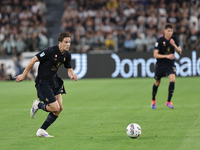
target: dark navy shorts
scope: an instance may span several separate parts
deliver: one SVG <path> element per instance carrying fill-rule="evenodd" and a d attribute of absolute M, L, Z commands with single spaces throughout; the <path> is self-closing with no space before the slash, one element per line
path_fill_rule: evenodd
<path fill-rule="evenodd" d="M 163 77 L 168 76 L 171 74 L 175 74 L 176 76 L 176 69 L 175 65 L 169 66 L 157 66 L 156 64 L 155 69 L 155 74 L 154 78 L 157 80 L 159 80 Z"/>
<path fill-rule="evenodd" d="M 42 100 L 45 104 L 49 104 L 55 102 L 56 100 L 55 96 L 59 94 L 66 94 L 65 89 L 63 84 L 63 80 L 58 77 L 55 78 L 57 79 L 52 80 L 48 80 L 38 79 L 38 76 L 35 81 L 35 86 L 37 90 L 37 95 L 40 100 L 41 102 Z"/>

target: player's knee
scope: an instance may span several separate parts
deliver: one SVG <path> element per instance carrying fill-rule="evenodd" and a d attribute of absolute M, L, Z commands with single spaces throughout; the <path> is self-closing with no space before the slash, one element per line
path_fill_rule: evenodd
<path fill-rule="evenodd" d="M 155 82 L 155 85 L 158 86 L 160 85 L 160 82 Z"/>
<path fill-rule="evenodd" d="M 170 79 L 170 82 L 175 82 L 175 79 Z"/>
<path fill-rule="evenodd" d="M 58 106 L 54 108 L 53 111 L 55 113 L 59 113 L 60 111 L 60 106 Z"/>

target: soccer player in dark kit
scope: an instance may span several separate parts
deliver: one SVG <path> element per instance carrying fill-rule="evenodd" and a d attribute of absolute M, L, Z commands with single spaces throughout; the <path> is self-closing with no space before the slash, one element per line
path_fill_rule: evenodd
<path fill-rule="evenodd" d="M 67 32 L 63 32 L 59 34 L 58 39 L 59 44 L 55 46 L 49 47 L 42 51 L 37 54 L 31 59 L 23 72 L 23 73 L 18 76 L 15 77 L 15 81 L 18 82 L 22 81 L 26 76 L 35 63 L 35 62 L 39 61 L 40 63 L 38 69 L 38 74 L 35 80 L 35 86 L 37 90 L 37 93 L 39 100 L 34 100 L 33 103 L 30 113 L 31 117 L 34 118 L 38 109 L 42 109 L 44 111 L 49 112 L 47 118 L 42 125 L 38 130 L 36 133 L 37 136 L 42 137 L 53 137 L 46 132 L 46 129 L 56 120 L 63 108 L 62 100 L 62 96 L 61 94 L 65 93 L 65 90 L 63 85 L 63 81 L 62 79 L 58 77 L 57 72 L 58 69 L 63 63 L 66 69 L 67 69 L 69 78 L 73 81 L 77 81 L 77 75 L 75 75 L 73 69 L 71 65 L 71 55 L 69 51 L 70 46 L 71 42 L 71 38 L 69 34 Z"/>
<path fill-rule="evenodd" d="M 157 62 L 155 66 L 155 82 L 153 86 L 152 96 L 152 100 L 151 103 L 152 109 L 156 109 L 156 99 L 155 97 L 159 86 L 161 81 L 161 78 L 165 76 L 168 76 L 169 80 L 168 98 L 165 104 L 167 106 L 172 109 L 174 108 L 172 103 L 171 100 L 174 91 L 175 85 L 175 81 L 176 69 L 174 63 L 175 59 L 174 54 L 175 50 L 180 55 L 182 54 L 182 50 L 178 43 L 177 39 L 171 35 L 173 35 L 173 28 L 172 24 L 166 24 L 164 28 L 164 36 L 160 37 L 155 44 L 154 55 L 154 56 L 157 60 Z"/>

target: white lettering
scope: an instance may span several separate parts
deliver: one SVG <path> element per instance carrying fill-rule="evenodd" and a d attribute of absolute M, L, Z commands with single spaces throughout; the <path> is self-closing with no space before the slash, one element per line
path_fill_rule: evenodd
<path fill-rule="evenodd" d="M 146 72 L 145 67 L 146 69 L 145 64 L 145 60 L 141 58 L 137 59 L 135 59 L 133 60 L 134 70 L 133 75 L 134 77 L 138 77 L 138 65 L 141 64 L 141 76 L 144 77 L 146 76 Z"/>
<path fill-rule="evenodd" d="M 131 76 L 136 77 L 138 77 L 138 73 L 139 69 L 138 66 L 141 65 L 141 77 L 154 77 L 154 72 L 151 72 L 150 68 L 151 64 L 154 64 L 155 66 L 156 60 L 155 58 L 149 58 L 146 62 L 144 58 L 133 59 L 132 63 L 131 60 L 126 58 L 120 61 L 120 57 L 116 54 L 111 54 L 111 59 L 112 57 L 115 61 L 116 66 L 115 70 L 111 75 L 111 77 L 115 78 L 116 77 L 119 75 L 120 75 L 124 78 L 130 78 Z M 180 61 L 179 62 L 175 62 L 176 70 L 176 74 L 184 77 L 187 76 L 196 76 L 197 74 L 200 75 L 200 59 L 199 57 L 197 61 L 197 55 L 196 51 L 194 51 L 192 52 L 192 56 L 191 58 L 187 57 L 180 58 L 180 57 L 175 51 L 175 59 Z M 127 71 L 129 72 L 125 72 L 125 65 L 128 65 L 129 70 Z"/>
<path fill-rule="evenodd" d="M 76 60 L 75 61 L 75 65 L 74 74 L 75 74 L 79 77 L 77 78 L 80 79 L 84 77 L 86 75 L 87 71 L 87 55 L 85 54 L 80 55 L 82 54 L 71 54 L 72 59 Z"/>
<path fill-rule="evenodd" d="M 196 67 L 198 75 L 200 75 L 200 57 L 197 61 L 197 63 Z"/>
<path fill-rule="evenodd" d="M 194 50 L 192 53 L 192 60 L 193 70 L 192 68 L 193 72 L 193 76 L 196 76 L 196 70 L 197 72 L 196 67 L 197 67 L 196 64 L 196 52 Z"/>
<path fill-rule="evenodd" d="M 116 66 L 115 70 L 111 75 L 111 77 L 115 78 L 116 77 L 117 77 L 120 71 L 120 59 L 118 55 L 114 53 L 112 54 L 111 55 L 111 59 L 112 57 L 115 61 L 115 66 Z"/>
<path fill-rule="evenodd" d="M 185 76 L 183 77 L 187 76 L 191 76 L 192 73 L 191 68 L 191 62 L 190 58 L 184 57 L 180 60 L 180 64 L 184 64 L 181 66 L 180 67 L 180 72 L 181 76 Z"/>
<path fill-rule="evenodd" d="M 150 71 L 150 68 L 151 64 L 154 64 L 155 66 L 156 60 L 155 58 L 151 58 L 147 60 L 146 67 L 146 72 L 148 77 L 154 77 L 155 73 Z"/>
<path fill-rule="evenodd" d="M 132 71 L 133 73 L 132 68 L 133 70 L 132 61 L 129 59 L 125 59 L 123 60 L 122 60 L 120 68 L 121 75 L 125 78 L 130 78 L 132 75 Z M 126 63 L 129 67 L 129 70 L 127 74 L 125 71 L 125 67 Z"/>

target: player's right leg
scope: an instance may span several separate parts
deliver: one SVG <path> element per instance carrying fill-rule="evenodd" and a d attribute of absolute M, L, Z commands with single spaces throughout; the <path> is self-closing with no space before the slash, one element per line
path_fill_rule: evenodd
<path fill-rule="evenodd" d="M 156 98 L 155 97 L 157 93 L 157 90 L 161 80 L 155 80 L 155 82 L 153 86 L 152 94 L 152 98 L 151 105 L 152 109 L 156 109 Z"/>

